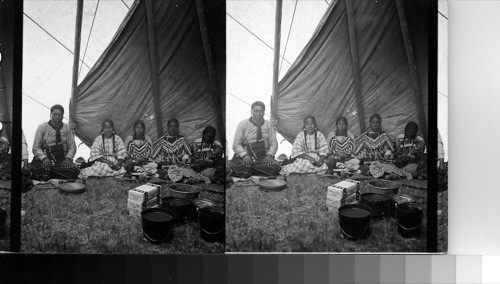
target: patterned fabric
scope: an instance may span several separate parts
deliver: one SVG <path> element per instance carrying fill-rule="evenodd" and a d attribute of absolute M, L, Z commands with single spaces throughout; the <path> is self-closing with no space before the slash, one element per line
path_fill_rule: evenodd
<path fill-rule="evenodd" d="M 222 145 L 219 141 L 215 141 L 212 143 L 202 143 L 202 138 L 197 138 L 193 144 L 193 157 L 200 160 L 211 159 L 219 157 L 222 157 L 224 152 L 222 146 Z"/>
<path fill-rule="evenodd" d="M 91 148 L 90 154 L 89 161 L 94 161 L 99 158 L 103 157 L 112 162 L 115 163 L 120 159 L 125 159 L 127 155 L 124 144 L 122 140 L 118 135 L 114 135 L 114 141 L 113 138 L 104 138 L 104 144 L 102 135 L 98 135 L 95 139 Z M 115 142 L 113 146 L 113 141 Z"/>
<path fill-rule="evenodd" d="M 337 136 L 336 137 L 335 132 L 331 132 L 327 139 L 329 147 L 330 152 L 334 155 L 349 155 L 353 152 L 355 145 L 355 140 L 354 136 L 351 132 L 347 132 L 347 136 Z"/>
<path fill-rule="evenodd" d="M 388 134 L 383 131 L 375 135 L 368 130 L 360 136 L 358 140 L 353 154 L 358 156 L 359 158 L 364 159 L 378 160 L 383 158 L 385 154 L 392 154 L 394 150 L 393 144 Z"/>
<path fill-rule="evenodd" d="M 150 155 L 152 151 L 152 141 L 150 137 L 149 136 L 145 136 L 145 140 L 134 140 L 132 135 L 131 135 L 126 138 L 124 143 L 126 148 L 127 153 L 129 157 L 137 159 L 144 159 L 149 158 Z"/>
<path fill-rule="evenodd" d="M 127 155 L 124 144 L 122 140 L 118 135 L 114 135 L 114 146 L 113 143 L 113 138 L 104 138 L 104 143 L 102 135 L 98 135 L 95 139 L 91 148 L 89 161 L 95 161 L 91 167 L 86 168 L 81 171 L 79 177 L 83 179 L 90 177 L 109 177 L 113 176 L 118 177 L 123 175 L 127 171 L 122 167 L 117 171 L 113 170 L 108 164 L 100 162 L 95 160 L 103 157 L 115 164 L 118 162 L 118 159 L 124 160 Z"/>
<path fill-rule="evenodd" d="M 41 162 L 47 156 L 42 147 L 48 147 L 56 145 L 56 132 L 47 122 L 43 122 L 36 130 L 32 149 L 34 157 Z M 63 124 L 61 131 L 60 129 L 61 138 L 61 142 L 63 146 L 67 158 L 73 159 L 76 152 L 76 146 L 73 133 L 67 124 Z"/>
<path fill-rule="evenodd" d="M 235 137 L 233 143 L 233 150 L 236 155 L 241 158 L 248 154 L 247 149 L 247 145 L 257 142 L 257 127 L 250 122 L 249 119 L 245 119 L 238 124 L 235 134 Z M 262 135 L 262 140 L 265 144 L 265 149 L 267 150 L 267 154 L 274 156 L 278 148 L 278 144 L 274 127 L 273 127 L 269 121 L 265 120 L 263 126 L 261 127 Z"/>
<path fill-rule="evenodd" d="M 191 157 L 192 154 L 191 149 L 188 143 L 184 137 L 180 136 L 174 141 L 168 141 L 167 137 L 164 136 L 159 139 L 153 143 L 153 151 L 151 156 L 157 163 L 178 164 L 182 161 L 184 156 Z"/>
<path fill-rule="evenodd" d="M 412 161 L 416 159 L 418 160 L 423 153 L 425 152 L 426 148 L 425 142 L 423 138 L 419 136 L 418 136 L 414 139 L 405 138 L 405 134 L 401 134 L 397 137 L 396 142 L 396 154 L 399 156 L 407 156 L 411 155 L 415 157 Z"/>
<path fill-rule="evenodd" d="M 295 139 L 292 150 L 292 158 L 298 157 L 299 155 L 306 154 L 315 159 L 319 160 L 320 156 L 326 156 L 328 153 L 328 146 L 326 140 L 324 136 L 321 132 L 317 131 L 316 140 L 314 134 L 307 134 L 304 138 L 304 132 L 300 132 Z M 326 172 L 328 166 L 324 163 L 319 167 L 312 164 L 309 160 L 301 158 L 297 158 L 292 164 L 285 165 L 282 169 L 281 174 L 286 176 L 292 173 L 315 173 Z"/>

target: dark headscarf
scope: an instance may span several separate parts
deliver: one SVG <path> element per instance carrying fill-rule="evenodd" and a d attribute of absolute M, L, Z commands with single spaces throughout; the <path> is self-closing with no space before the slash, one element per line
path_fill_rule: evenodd
<path fill-rule="evenodd" d="M 381 123 L 381 118 L 379 114 L 374 114 L 370 117 L 369 122 L 373 121 L 372 120 L 372 119 L 377 118 L 378 118 L 378 119 Z"/>
<path fill-rule="evenodd" d="M 404 137 L 406 140 L 406 132 L 409 130 L 413 130 L 415 134 L 415 136 L 418 132 L 418 126 L 415 122 L 411 121 L 405 126 L 405 130 Z"/>
<path fill-rule="evenodd" d="M 215 128 L 211 126 L 208 126 L 203 130 L 202 135 L 202 143 L 209 143 L 204 141 L 203 141 L 206 134 L 212 134 L 215 140 L 216 133 L 216 129 Z"/>

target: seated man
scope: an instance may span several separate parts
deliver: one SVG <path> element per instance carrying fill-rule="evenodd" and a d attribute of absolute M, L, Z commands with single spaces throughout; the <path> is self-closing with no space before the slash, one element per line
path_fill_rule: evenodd
<path fill-rule="evenodd" d="M 237 127 L 233 144 L 234 157 L 229 163 L 234 175 L 240 177 L 247 178 L 252 175 L 274 176 L 279 174 L 281 168 L 274 159 L 278 146 L 275 131 L 270 122 L 264 119 L 265 106 L 263 102 L 257 101 L 251 105 L 251 117 L 240 122 Z"/>
<path fill-rule="evenodd" d="M 33 179 L 42 180 L 46 181 L 52 178 L 69 179 L 74 179 L 78 177 L 79 171 L 77 167 L 73 164 L 73 158 L 76 152 L 76 146 L 73 133 L 68 125 L 62 122 L 64 112 L 64 108 L 60 105 L 54 105 L 50 111 L 50 120 L 41 124 L 36 131 L 33 146 L 33 153 L 34 157 L 30 167 Z"/>

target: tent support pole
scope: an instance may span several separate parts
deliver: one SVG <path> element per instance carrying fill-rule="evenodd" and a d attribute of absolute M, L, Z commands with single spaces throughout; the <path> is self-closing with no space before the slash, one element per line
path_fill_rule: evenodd
<path fill-rule="evenodd" d="M 428 140 L 426 119 L 423 104 L 423 99 L 420 87 L 420 82 L 417 70 L 417 66 L 414 58 L 414 54 L 412 46 L 411 41 L 409 30 L 404 9 L 403 1 L 399 0 L 396 0 L 396 4 L 403 38 L 406 50 L 407 58 L 409 66 L 410 74 L 413 85 L 415 89 L 415 98 L 416 104 L 418 108 L 420 124 L 425 141 L 427 142 Z"/>
<path fill-rule="evenodd" d="M 208 73 L 212 90 L 213 95 L 213 99 L 217 113 L 216 115 L 219 133 L 220 140 L 225 148 L 225 126 L 224 121 L 222 115 L 222 104 L 221 99 L 220 92 L 217 81 L 217 76 L 211 48 L 210 39 L 207 26 L 205 14 L 205 10 L 203 0 L 196 0 L 196 5 L 201 34 L 207 65 Z"/>
<path fill-rule="evenodd" d="M 70 105 L 70 126 L 73 131 L 76 127 L 76 106 L 77 84 L 78 78 L 79 60 L 80 54 L 81 32 L 82 22 L 83 4 L 83 0 L 77 0 L 77 9 L 75 29 L 75 40 L 74 55 L 73 64 L 71 96 Z"/>
<path fill-rule="evenodd" d="M 159 81 L 158 66 L 157 64 L 158 60 L 156 46 L 156 41 L 154 23 L 154 16 L 152 0 L 146 0 L 145 2 L 147 23 L 148 39 L 150 55 L 150 62 L 152 82 L 152 89 L 154 101 L 156 122 L 157 126 L 157 138 L 163 137 L 163 131 L 161 109 L 160 97 L 159 90 Z"/>
<path fill-rule="evenodd" d="M 278 104 L 278 97 L 279 87 L 278 83 L 279 75 L 279 70 L 280 48 L 281 32 L 282 10 L 282 0 L 276 0 L 275 32 L 274 55 L 273 70 L 273 87 L 271 101 L 271 112 L 273 121 L 271 122 L 276 125 L 280 123 L 277 116 Z"/>
<path fill-rule="evenodd" d="M 353 7 L 351 0 L 345 0 L 346 4 L 347 15 L 349 35 L 350 46 L 352 63 L 352 70 L 354 78 L 354 89 L 356 97 L 356 103 L 358 112 L 359 122 L 361 133 L 366 131 L 365 119 L 364 115 L 362 95 L 361 80 L 360 72 L 359 67 L 359 59 L 357 43 L 356 38 Z"/>

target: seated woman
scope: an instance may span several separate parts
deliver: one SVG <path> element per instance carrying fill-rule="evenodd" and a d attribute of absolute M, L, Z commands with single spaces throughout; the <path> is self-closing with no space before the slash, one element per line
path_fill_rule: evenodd
<path fill-rule="evenodd" d="M 274 158 L 278 147 L 275 131 L 270 122 L 264 119 L 265 105 L 263 102 L 257 101 L 251 105 L 251 117 L 240 122 L 237 127 L 233 144 L 234 158 L 228 162 L 233 175 L 238 177 L 247 178 L 253 175 L 275 176 L 279 174 L 281 168 Z"/>
<path fill-rule="evenodd" d="M 78 177 L 79 171 L 77 167 L 73 164 L 73 158 L 76 152 L 76 146 L 73 133 L 68 125 L 62 122 L 64 112 L 64 108 L 60 105 L 54 105 L 50 110 L 50 120 L 39 125 L 36 131 L 32 149 L 34 157 L 30 165 L 30 169 L 32 173 L 32 179 L 45 181 L 52 178 L 67 179 L 74 179 Z"/>
<path fill-rule="evenodd" d="M 399 135 L 396 140 L 396 158 L 397 156 L 396 164 L 398 167 L 403 168 L 408 172 L 414 177 L 417 177 L 417 171 L 420 162 L 424 162 L 426 165 L 426 153 L 425 155 L 426 147 L 425 142 L 422 137 L 417 135 L 418 131 L 418 126 L 415 122 L 411 121 L 405 127 L 404 133 Z"/>
<path fill-rule="evenodd" d="M 106 119 L 102 124 L 102 128 L 101 132 L 102 134 L 96 137 L 91 148 L 89 160 L 92 165 L 89 167 L 82 169 L 80 174 L 80 178 L 85 179 L 89 177 L 119 177 L 126 173 L 126 170 L 121 166 L 127 155 L 124 144 L 121 138 L 115 134 L 114 124 L 112 120 Z"/>
<path fill-rule="evenodd" d="M 183 163 L 189 163 L 191 155 L 192 155 L 190 146 L 183 136 L 179 134 L 179 121 L 175 118 L 173 118 L 168 121 L 167 126 L 167 130 L 163 136 L 153 143 L 153 148 L 151 156 L 157 164 L 170 165 L 175 165 Z"/>
<path fill-rule="evenodd" d="M 307 116 L 304 120 L 304 131 L 297 135 L 293 144 L 291 159 L 295 159 L 293 163 L 283 166 L 281 173 L 286 176 L 292 173 L 325 173 L 328 167 L 325 163 L 328 152 L 328 145 L 324 136 L 317 128 L 316 121 L 314 116 Z"/>
<path fill-rule="evenodd" d="M 134 133 L 126 138 L 124 143 L 127 154 L 127 158 L 125 163 L 125 167 L 128 172 L 133 171 L 134 166 L 141 166 L 149 161 L 149 157 L 151 153 L 152 149 L 152 141 L 150 137 L 145 134 L 145 125 L 143 121 L 139 120 L 134 123 L 134 128 L 133 126 Z"/>
<path fill-rule="evenodd" d="M 211 126 L 207 126 L 202 133 L 202 138 L 197 138 L 193 144 L 193 158 L 194 162 L 193 169 L 198 172 L 201 172 L 205 176 L 209 177 L 212 182 L 216 181 L 224 182 L 224 169 L 223 148 L 220 142 L 215 140 L 216 134 L 216 129 Z"/>
<path fill-rule="evenodd" d="M 377 114 L 375 114 L 370 117 L 370 125 L 369 129 L 365 132 L 357 139 L 357 143 L 354 149 L 353 154 L 366 161 L 375 161 L 383 159 L 389 159 L 392 155 L 394 151 L 394 147 L 392 142 L 390 138 L 386 132 L 382 131 L 381 126 L 381 117 Z"/>
<path fill-rule="evenodd" d="M 335 167 L 334 163 L 337 161 L 343 162 L 350 157 L 354 149 L 355 143 L 355 139 L 353 134 L 347 130 L 348 125 L 347 120 L 344 116 L 340 116 L 336 121 L 336 125 L 337 129 L 329 134 L 327 139 L 329 147 L 330 154 L 329 155 L 328 163 L 330 167 Z"/>

